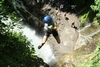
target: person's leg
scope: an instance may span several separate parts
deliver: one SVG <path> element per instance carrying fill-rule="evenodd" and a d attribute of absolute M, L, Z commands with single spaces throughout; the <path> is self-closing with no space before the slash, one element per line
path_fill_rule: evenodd
<path fill-rule="evenodd" d="M 55 38 L 58 44 L 60 44 L 60 39 L 57 31 L 55 30 L 51 33 L 53 33 L 53 35 Z"/>
<path fill-rule="evenodd" d="M 55 36 L 55 38 L 58 44 L 60 44 L 60 40 L 59 36 Z"/>
<path fill-rule="evenodd" d="M 40 49 L 46 42 L 48 38 L 48 36 L 44 36 L 42 41 L 41 45 L 38 46 L 38 49 Z"/>
<path fill-rule="evenodd" d="M 47 40 L 50 35 L 50 33 L 46 31 L 45 32 L 42 42 L 38 47 L 39 50 L 44 44 L 45 44 Z"/>

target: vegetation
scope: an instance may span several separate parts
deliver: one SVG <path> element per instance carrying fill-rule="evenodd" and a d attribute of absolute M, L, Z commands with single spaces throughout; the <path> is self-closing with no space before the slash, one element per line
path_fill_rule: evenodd
<path fill-rule="evenodd" d="M 31 41 L 28 41 L 26 37 L 22 35 L 22 33 L 11 32 L 7 32 L 4 34 L 0 33 L 0 66 L 3 67 L 31 67 L 35 66 L 35 67 L 39 66 L 37 67 L 42 66 L 46 65 L 45 64 L 41 58 L 39 58 L 35 55 L 35 51 L 33 47 L 30 42 Z"/>
<path fill-rule="evenodd" d="M 99 67 L 100 65 L 100 42 L 97 46 L 97 47 L 94 52 L 90 54 L 90 57 L 86 60 L 88 61 L 84 61 L 81 65 L 80 63 L 78 66 L 75 67 Z"/>
<path fill-rule="evenodd" d="M 81 25 L 85 26 L 83 25 L 86 24 L 86 21 L 90 22 L 97 21 L 98 21 L 99 25 L 100 23 L 100 9 L 99 11 L 100 7 L 100 2 L 99 4 L 100 0 L 94 0 L 94 3 L 91 3 L 90 6 L 87 7 L 82 13 L 81 15 L 80 13 L 80 19 Z"/>
<path fill-rule="evenodd" d="M 100 0 L 94 0 L 94 4 L 90 6 L 94 12 L 98 12 L 96 13 L 96 17 L 99 21 L 100 19 Z"/>

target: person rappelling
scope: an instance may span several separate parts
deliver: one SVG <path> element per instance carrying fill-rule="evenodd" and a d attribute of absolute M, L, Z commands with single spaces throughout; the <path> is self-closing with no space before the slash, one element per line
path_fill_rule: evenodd
<path fill-rule="evenodd" d="M 38 47 L 39 50 L 46 42 L 50 35 L 51 33 L 53 35 L 56 40 L 58 44 L 60 44 L 60 40 L 57 29 L 57 24 L 51 16 L 48 15 L 43 18 L 44 26 L 44 36 L 42 42 Z"/>

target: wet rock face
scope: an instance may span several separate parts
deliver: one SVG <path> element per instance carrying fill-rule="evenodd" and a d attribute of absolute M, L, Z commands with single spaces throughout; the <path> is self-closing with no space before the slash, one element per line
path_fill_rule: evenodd
<path fill-rule="evenodd" d="M 73 51 L 68 52 L 64 54 L 62 54 L 62 56 L 58 58 L 57 67 L 63 67 L 61 66 L 66 67 L 72 67 L 74 63 L 75 66 L 79 65 L 77 64 L 82 64 L 80 63 L 85 61 L 83 60 L 88 60 L 86 59 L 90 57 L 90 56 L 86 54 L 89 54 L 94 51 L 96 45 L 92 42 L 94 41 L 92 39 L 89 43 L 88 41 L 88 44 L 83 45 L 75 50 Z"/>
<path fill-rule="evenodd" d="M 96 34 L 97 36 L 100 36 L 98 35 L 99 34 L 99 30 L 96 29 L 99 29 L 99 28 L 97 28 L 94 30 L 91 28 L 92 29 L 92 33 L 89 34 L 88 35 L 82 35 L 82 34 L 85 34 L 85 32 L 83 33 L 83 30 L 81 35 L 81 31 L 76 42 L 75 42 L 75 50 L 70 52 L 69 51 L 61 55 L 60 58 L 58 60 L 57 64 L 58 66 L 57 67 L 61 67 L 62 65 L 66 67 L 72 67 L 73 64 L 75 64 L 76 66 L 85 60 L 87 60 L 88 57 L 90 56 L 86 54 L 90 54 L 91 52 L 93 52 L 96 47 L 97 41 L 99 41 L 99 38 L 95 38 Z M 85 29 L 84 31 L 87 30 L 88 28 Z M 89 31 L 90 31 L 90 27 L 89 27 Z M 80 57 L 80 59 L 78 57 Z M 93 32 L 93 31 L 95 31 Z M 97 30 L 97 31 L 96 30 Z M 70 35 L 70 34 L 69 34 Z"/>

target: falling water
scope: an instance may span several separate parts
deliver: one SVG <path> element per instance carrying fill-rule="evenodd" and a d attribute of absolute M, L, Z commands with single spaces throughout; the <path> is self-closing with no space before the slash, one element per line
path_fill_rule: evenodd
<path fill-rule="evenodd" d="M 44 61 L 45 62 L 51 66 L 54 64 L 52 63 L 55 63 L 56 59 L 55 61 L 55 57 L 51 49 L 50 48 L 50 47 L 47 43 L 40 49 L 37 48 L 39 44 L 40 46 L 42 39 L 42 37 L 38 36 L 35 34 L 35 30 L 33 30 L 27 26 L 23 26 L 25 27 L 22 29 L 24 36 L 25 34 L 27 38 L 28 36 L 28 39 L 32 41 L 31 43 L 33 44 L 37 55 L 43 59 Z"/>
<path fill-rule="evenodd" d="M 100 30 L 97 31 L 86 36 L 88 37 L 92 37 L 100 32 Z"/>
<path fill-rule="evenodd" d="M 85 36 L 88 37 L 92 37 L 100 32 L 100 30 L 95 31 L 94 29 L 94 32 L 90 33 L 87 35 Z M 86 30 L 90 27 L 92 27 L 90 26 L 94 23 L 90 23 L 87 25 L 78 32 L 81 32 Z"/>
<path fill-rule="evenodd" d="M 91 26 L 91 23 L 89 23 L 89 24 L 85 26 L 85 27 L 80 30 L 80 32 L 85 30 L 87 28 Z"/>

